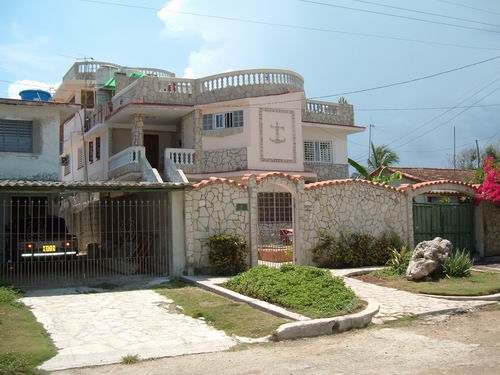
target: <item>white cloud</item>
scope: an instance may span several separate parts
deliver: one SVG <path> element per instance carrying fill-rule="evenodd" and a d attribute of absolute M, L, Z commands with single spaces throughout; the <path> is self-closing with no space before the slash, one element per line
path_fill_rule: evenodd
<path fill-rule="evenodd" d="M 53 93 L 55 89 L 59 86 L 59 83 L 52 84 L 38 81 L 28 80 L 19 80 L 13 83 L 8 86 L 8 97 L 14 99 L 20 99 L 19 92 L 23 90 L 34 89 L 39 89 L 47 91 Z"/>

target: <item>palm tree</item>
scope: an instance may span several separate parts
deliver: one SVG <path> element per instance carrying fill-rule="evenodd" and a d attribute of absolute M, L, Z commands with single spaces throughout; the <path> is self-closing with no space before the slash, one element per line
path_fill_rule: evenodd
<path fill-rule="evenodd" d="M 375 182 L 389 185 L 392 183 L 402 179 L 402 174 L 398 171 L 391 174 L 385 174 L 386 167 L 383 166 L 377 175 L 371 175 L 368 169 L 355 161 L 355 160 L 348 158 L 348 163 L 357 171 L 356 175 L 363 179 Z M 358 178 L 357 176 L 353 178 Z"/>
<path fill-rule="evenodd" d="M 382 145 L 376 146 L 371 142 L 371 148 L 372 152 L 370 157 L 368 161 L 368 166 L 372 171 L 380 167 L 389 166 L 395 164 L 399 162 L 399 156 L 392 150 L 386 145 Z"/>

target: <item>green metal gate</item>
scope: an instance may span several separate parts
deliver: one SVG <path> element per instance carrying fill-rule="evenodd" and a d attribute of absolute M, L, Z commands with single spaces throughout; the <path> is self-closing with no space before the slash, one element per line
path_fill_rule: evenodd
<path fill-rule="evenodd" d="M 473 219 L 473 203 L 413 203 L 413 210 L 414 234 L 414 243 L 415 245 L 422 241 L 430 240 L 436 237 L 441 237 L 451 241 L 455 249 L 465 248 L 474 252 Z"/>

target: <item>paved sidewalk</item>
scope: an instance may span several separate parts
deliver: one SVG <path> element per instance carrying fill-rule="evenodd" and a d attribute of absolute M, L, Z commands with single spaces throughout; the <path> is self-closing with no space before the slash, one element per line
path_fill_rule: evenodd
<path fill-rule="evenodd" d="M 345 275 L 351 273 L 354 269 L 346 270 L 331 270 L 332 275 L 344 277 L 345 282 L 361 299 L 372 298 L 380 304 L 380 308 L 379 313 L 374 317 L 374 322 L 386 322 L 395 320 L 410 315 L 418 316 L 421 315 L 444 313 L 463 310 L 467 310 L 490 304 L 493 302 L 479 301 L 453 301 L 434 298 L 408 292 L 364 282 L 350 277 L 345 277 Z"/>
<path fill-rule="evenodd" d="M 194 319 L 176 311 L 171 301 L 151 290 L 142 290 L 84 294 L 67 294 L 72 290 L 55 290 L 49 295 L 41 296 L 37 295 L 25 297 L 21 300 L 31 308 L 38 321 L 44 325 L 59 350 L 56 356 L 43 364 L 42 368 L 49 371 L 61 369 L 121 362 L 122 357 L 128 354 L 137 355 L 142 359 L 226 350 L 237 343 L 225 333 L 207 325 L 204 321 Z"/>

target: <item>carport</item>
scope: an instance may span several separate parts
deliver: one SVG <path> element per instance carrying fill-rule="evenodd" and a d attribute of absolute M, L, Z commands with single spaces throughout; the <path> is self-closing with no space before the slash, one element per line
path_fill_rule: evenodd
<path fill-rule="evenodd" d="M 118 280 L 126 281 L 133 278 L 159 277 L 181 272 L 184 268 L 183 192 L 184 185 L 177 183 L 160 183 L 115 181 L 103 182 L 49 182 L 0 180 L 0 281 L 20 287 L 54 287 L 111 282 Z"/>

